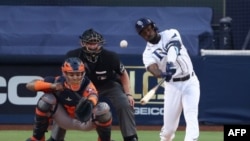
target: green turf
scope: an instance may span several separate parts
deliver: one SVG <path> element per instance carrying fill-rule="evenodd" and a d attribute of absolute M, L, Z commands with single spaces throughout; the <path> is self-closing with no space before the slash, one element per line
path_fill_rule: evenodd
<path fill-rule="evenodd" d="M 28 138 L 27 137 L 31 136 L 32 132 L 31 130 L 27 131 L 21 130 L 22 131 L 14 130 L 0 130 L 0 141 L 24 141 Z M 67 135 L 65 139 L 67 141 L 97 141 L 97 135 L 95 131 L 89 131 L 85 132 L 77 131 L 67 131 Z M 200 131 L 200 136 L 199 141 L 223 141 L 223 132 L 215 131 L 202 131 L 201 133 Z M 159 131 L 146 131 L 140 130 L 139 129 L 138 134 L 140 141 L 159 141 Z M 120 131 L 116 130 L 114 131 L 112 131 L 112 139 L 114 139 L 116 141 L 123 141 L 121 135 Z M 184 135 L 184 131 L 177 131 L 175 140 L 173 141 L 183 141 Z M 50 132 L 46 133 L 46 138 L 48 138 L 50 134 Z"/>

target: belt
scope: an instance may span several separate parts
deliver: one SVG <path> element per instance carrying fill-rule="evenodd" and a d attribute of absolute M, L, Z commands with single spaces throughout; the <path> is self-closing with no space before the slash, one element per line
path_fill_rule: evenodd
<path fill-rule="evenodd" d="M 194 72 L 192 72 L 191 75 L 189 74 L 183 77 L 179 78 L 173 78 L 173 82 L 184 81 L 186 81 L 187 80 L 191 78 L 189 77 L 194 75 Z"/>

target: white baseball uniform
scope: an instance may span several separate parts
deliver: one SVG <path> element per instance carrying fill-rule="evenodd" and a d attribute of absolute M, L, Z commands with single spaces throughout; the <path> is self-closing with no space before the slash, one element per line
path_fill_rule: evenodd
<path fill-rule="evenodd" d="M 184 141 L 197 141 L 199 134 L 198 111 L 198 107 L 200 96 L 200 86 L 199 81 L 194 72 L 192 63 L 187 51 L 183 43 L 180 35 L 178 31 L 174 29 L 170 29 L 159 33 L 161 36 L 161 40 L 156 44 L 152 44 L 148 42 L 145 49 L 143 53 L 143 62 L 146 68 L 150 65 L 156 63 L 162 72 L 166 72 L 166 66 L 167 62 L 173 62 L 177 68 L 175 73 L 170 81 L 164 83 L 164 115 L 163 126 L 160 135 L 161 141 L 172 141 L 175 135 L 179 122 L 180 116 L 183 110 L 184 115 L 186 123 L 186 133 Z"/>

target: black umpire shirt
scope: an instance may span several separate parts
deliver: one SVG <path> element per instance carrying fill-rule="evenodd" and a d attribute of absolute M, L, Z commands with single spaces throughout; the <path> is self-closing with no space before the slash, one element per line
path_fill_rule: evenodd
<path fill-rule="evenodd" d="M 125 69 L 123 64 L 121 63 L 117 53 L 107 50 L 103 48 L 101 52 L 97 55 L 99 56 L 97 62 L 93 63 L 88 61 L 85 56 L 86 54 L 81 47 L 77 49 L 71 50 L 68 53 L 67 51 L 66 57 L 78 57 L 84 62 L 86 71 L 86 75 L 94 84 L 97 88 L 97 89 L 103 86 L 110 84 L 110 83 L 115 81 L 120 82 L 118 78 L 122 74 Z"/>

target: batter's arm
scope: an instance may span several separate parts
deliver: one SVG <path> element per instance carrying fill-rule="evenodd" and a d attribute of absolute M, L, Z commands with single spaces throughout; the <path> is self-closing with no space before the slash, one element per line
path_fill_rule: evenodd
<path fill-rule="evenodd" d="M 162 71 L 161 71 L 156 63 L 152 64 L 147 67 L 147 69 L 153 76 L 158 78 L 162 78 Z"/>

